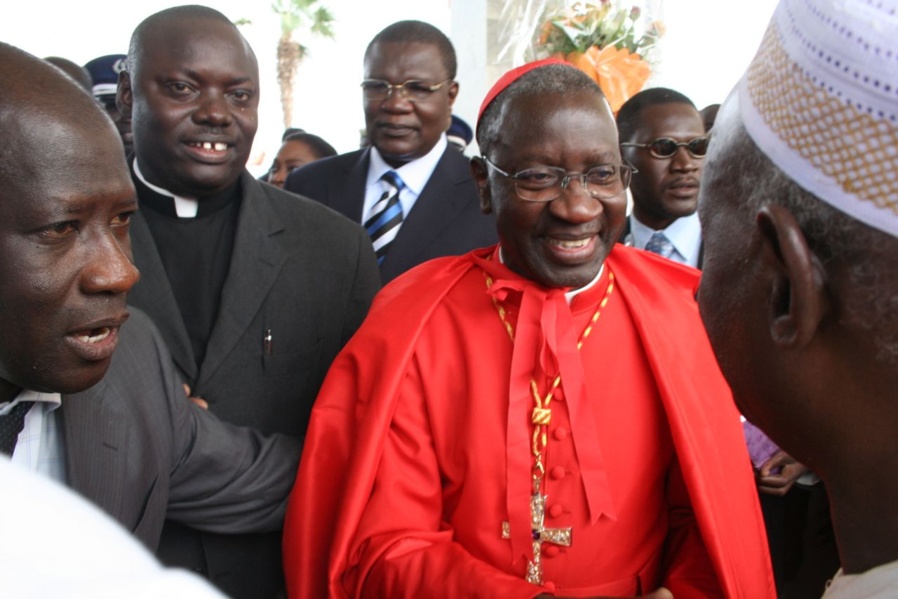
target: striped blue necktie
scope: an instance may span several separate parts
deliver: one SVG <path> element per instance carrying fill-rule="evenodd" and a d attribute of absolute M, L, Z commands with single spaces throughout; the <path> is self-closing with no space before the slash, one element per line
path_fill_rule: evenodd
<path fill-rule="evenodd" d="M 645 248 L 647 251 L 655 253 L 662 256 L 662 257 L 670 259 L 673 253 L 674 249 L 673 245 L 662 232 L 656 230 L 652 235 Z"/>
<path fill-rule="evenodd" d="M 400 192 L 406 187 L 400 176 L 394 171 L 389 171 L 380 178 L 385 187 L 384 193 L 371 209 L 369 217 L 365 222 L 364 226 L 372 240 L 373 245 L 379 265 L 383 262 L 390 244 L 395 239 L 403 219 L 402 207 L 399 200 Z"/>

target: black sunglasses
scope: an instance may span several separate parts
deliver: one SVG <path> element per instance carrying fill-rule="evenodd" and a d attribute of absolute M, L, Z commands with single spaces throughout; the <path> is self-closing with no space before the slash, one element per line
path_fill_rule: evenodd
<path fill-rule="evenodd" d="M 679 147 L 683 146 L 693 158 L 702 158 L 706 156 L 710 138 L 708 137 L 698 137 L 686 142 L 678 142 L 672 138 L 662 137 L 645 144 L 625 142 L 620 144 L 623 147 L 632 147 L 647 148 L 653 157 L 663 159 L 669 158 L 675 155 Z"/>

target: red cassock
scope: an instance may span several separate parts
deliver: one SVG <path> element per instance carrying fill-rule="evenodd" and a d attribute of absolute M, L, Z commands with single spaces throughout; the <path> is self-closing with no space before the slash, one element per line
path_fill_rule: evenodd
<path fill-rule="evenodd" d="M 288 513 L 285 534 L 285 566 L 290 597 L 532 597 L 543 592 L 563 596 L 636 596 L 665 585 L 677 599 L 700 597 L 775 598 L 764 528 L 737 412 L 711 352 L 694 301 L 698 272 L 636 250 L 615 246 L 598 281 L 567 304 L 563 290 L 544 289 L 504 268 L 493 249 L 432 261 L 397 279 L 381 292 L 363 326 L 334 363 L 316 403 Z M 531 378 L 544 395 L 559 372 L 563 378 L 553 401 L 545 458 L 545 529 L 572 529 L 570 546 L 542 543 L 542 586 L 525 582 L 531 551 Z M 576 343 L 605 296 L 608 301 L 578 352 Z M 502 306 L 516 337 L 513 344 L 496 308 Z M 503 521 L 510 527 L 510 538 L 502 536 Z"/>

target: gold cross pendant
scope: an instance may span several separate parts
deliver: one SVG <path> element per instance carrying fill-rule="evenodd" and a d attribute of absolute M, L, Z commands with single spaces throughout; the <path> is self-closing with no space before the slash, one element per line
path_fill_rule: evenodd
<path fill-rule="evenodd" d="M 541 549 L 542 543 L 548 543 L 568 547 L 572 545 L 572 531 L 571 527 L 553 529 L 544 527 L 545 507 L 547 496 L 535 492 L 531 497 L 531 526 L 533 553 L 533 557 L 528 563 L 526 582 L 542 586 L 543 580 Z M 508 540 L 511 536 L 509 522 L 505 521 L 502 524 L 502 538 Z"/>

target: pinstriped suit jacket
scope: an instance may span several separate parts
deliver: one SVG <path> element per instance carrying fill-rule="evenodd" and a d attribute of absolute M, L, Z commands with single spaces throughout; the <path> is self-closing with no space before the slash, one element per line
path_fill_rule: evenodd
<path fill-rule="evenodd" d="M 285 503 L 293 482 L 300 452 L 299 441 L 283 435 L 264 436 L 252 430 L 227 424 L 187 400 L 165 344 L 147 316 L 132 307 L 130 319 L 120 329 L 120 341 L 106 376 L 95 386 L 80 393 L 63 396 L 61 406 L 68 485 L 114 517 L 151 549 L 157 546 L 166 515 L 195 527 L 223 533 L 275 531 L 281 526 Z"/>

